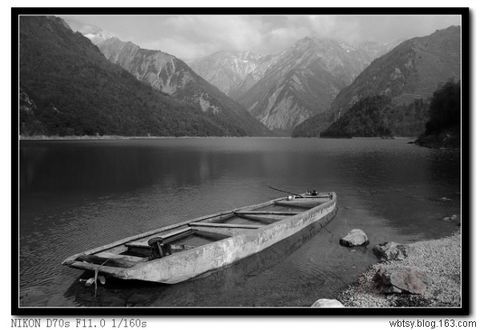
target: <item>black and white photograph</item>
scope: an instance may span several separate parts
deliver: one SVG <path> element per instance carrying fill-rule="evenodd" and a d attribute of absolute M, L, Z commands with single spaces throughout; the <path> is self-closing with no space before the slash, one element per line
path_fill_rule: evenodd
<path fill-rule="evenodd" d="M 96 8 L 12 8 L 12 274 L 12 312 L 19 314 L 112 312 L 134 314 L 306 314 L 310 315 L 409 314 L 466 315 L 469 310 L 469 201 L 470 197 L 469 8 L 346 8 L 340 9 L 310 8 Z"/>

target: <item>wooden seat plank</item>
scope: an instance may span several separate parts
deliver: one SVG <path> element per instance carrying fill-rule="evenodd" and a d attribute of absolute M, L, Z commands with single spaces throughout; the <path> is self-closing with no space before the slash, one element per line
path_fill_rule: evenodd
<path fill-rule="evenodd" d="M 77 257 L 75 261 L 77 261 L 89 263 L 98 265 L 102 265 L 114 267 L 128 268 L 132 267 L 138 263 L 139 262 L 133 262 L 123 258 L 106 258 L 101 256 L 95 255 L 81 255 Z"/>
<path fill-rule="evenodd" d="M 331 199 L 325 198 L 317 198 L 313 199 L 313 198 L 306 199 L 298 198 L 299 199 L 287 200 L 282 200 L 273 202 L 277 205 L 292 207 L 305 208 L 309 209 L 319 205 L 326 202 L 330 200 Z"/>
<path fill-rule="evenodd" d="M 136 263 L 138 262 L 142 262 L 147 260 L 147 258 L 143 258 L 134 256 L 126 255 L 122 255 L 106 252 L 101 252 L 94 255 L 96 256 L 107 259 L 124 260 L 130 262 Z"/>
<path fill-rule="evenodd" d="M 261 222 L 266 224 L 270 224 L 284 219 L 288 216 L 283 215 L 261 214 L 240 213 L 236 213 L 237 216 L 250 220 Z"/>
<path fill-rule="evenodd" d="M 303 212 L 298 211 L 294 212 L 296 211 L 238 211 L 233 214 L 240 215 L 269 215 L 290 216 L 298 214 Z"/>
<path fill-rule="evenodd" d="M 195 227 L 203 227 L 222 228 L 234 228 L 253 229 L 257 229 L 263 227 L 259 225 L 238 224 L 234 224 L 216 223 L 192 223 L 188 226 Z"/>
<path fill-rule="evenodd" d="M 192 231 L 191 227 L 186 227 L 181 229 L 177 230 L 164 234 L 161 233 L 144 238 L 141 240 L 129 242 L 128 242 L 124 245 L 128 247 L 145 248 L 149 248 L 149 246 L 147 242 L 154 237 L 160 237 L 164 239 L 165 243 L 167 243 L 170 241 L 178 239 L 181 237 L 188 236 Z"/>

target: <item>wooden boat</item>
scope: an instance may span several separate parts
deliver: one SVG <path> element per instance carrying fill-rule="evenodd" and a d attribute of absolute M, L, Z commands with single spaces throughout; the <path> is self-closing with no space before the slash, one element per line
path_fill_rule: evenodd
<path fill-rule="evenodd" d="M 66 259 L 62 264 L 75 268 L 90 271 L 96 271 L 100 274 L 126 280 L 138 280 L 170 284 L 178 283 L 221 268 L 261 251 L 315 223 L 325 226 L 336 215 L 336 193 L 321 193 L 316 196 L 307 195 L 283 197 L 263 203 L 244 207 L 198 218 L 167 226 L 133 236 L 93 249 L 74 255 Z"/>

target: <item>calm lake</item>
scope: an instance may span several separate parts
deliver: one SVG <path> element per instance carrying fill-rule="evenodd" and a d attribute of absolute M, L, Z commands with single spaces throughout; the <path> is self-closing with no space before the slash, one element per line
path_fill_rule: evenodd
<path fill-rule="evenodd" d="M 372 138 L 336 139 L 245 138 L 167 138 L 153 139 L 69 141 L 22 141 L 20 149 L 20 305 L 28 306 L 309 306 L 318 298 L 334 298 L 337 292 L 353 281 L 376 260 L 371 250 L 375 244 L 386 241 L 409 242 L 446 236 L 457 229 L 456 225 L 441 219 L 460 212 L 460 156 L 458 151 L 434 150 L 408 144 L 409 139 L 384 140 Z M 70 255 L 161 226 L 220 211 L 281 197 L 281 193 L 268 189 L 269 185 L 300 193 L 315 187 L 317 191 L 335 191 L 338 195 L 338 214 L 325 229 L 308 231 L 210 276 L 175 285 L 107 283 L 95 297 L 93 287 L 86 287 L 78 281 L 83 272 L 60 265 L 62 261 Z M 353 228 L 360 228 L 369 235 L 370 245 L 366 248 L 349 249 L 339 245 L 338 240 Z"/>

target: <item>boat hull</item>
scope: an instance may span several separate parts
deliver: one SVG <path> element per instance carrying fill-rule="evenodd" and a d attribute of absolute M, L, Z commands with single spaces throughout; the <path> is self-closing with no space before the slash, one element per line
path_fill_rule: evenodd
<path fill-rule="evenodd" d="M 225 267 L 251 255 L 258 253 L 306 228 L 316 222 L 322 227 L 329 223 L 335 215 L 336 207 L 336 195 L 332 193 L 332 198 L 325 202 L 308 210 L 255 230 L 245 231 L 240 234 L 211 243 L 170 255 L 166 257 L 151 260 L 137 264 L 130 268 L 107 267 L 77 262 L 73 262 L 69 266 L 77 268 L 94 270 L 98 268 L 100 272 L 109 275 L 126 280 L 137 280 L 169 284 L 174 284 L 188 280 L 209 272 Z"/>

